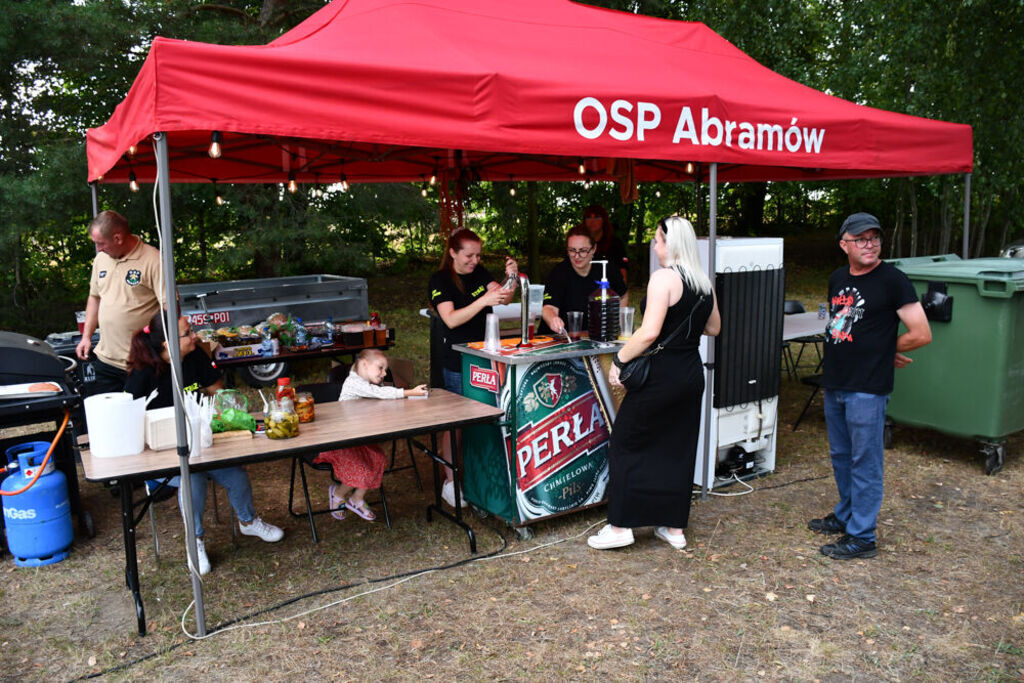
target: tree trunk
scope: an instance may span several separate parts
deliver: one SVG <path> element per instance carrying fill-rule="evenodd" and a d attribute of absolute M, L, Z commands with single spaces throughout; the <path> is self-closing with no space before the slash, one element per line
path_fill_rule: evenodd
<path fill-rule="evenodd" d="M 259 19 L 260 25 L 265 26 L 272 22 L 288 4 L 288 0 L 263 0 Z"/>
<path fill-rule="evenodd" d="M 528 233 L 528 255 L 529 273 L 533 273 L 536 282 L 541 282 L 538 231 L 538 196 L 537 181 L 527 181 L 527 195 L 528 217 L 527 227 Z"/>
<path fill-rule="evenodd" d="M 941 228 L 940 238 L 937 252 L 942 254 L 949 253 L 950 244 L 952 236 L 952 212 L 951 208 L 952 194 L 952 188 L 948 178 L 942 182 L 942 186 L 939 209 L 939 217 Z"/>
<path fill-rule="evenodd" d="M 753 236 L 760 232 L 764 222 L 764 207 L 767 190 L 767 183 L 763 182 L 745 183 L 738 188 L 740 192 L 740 205 L 739 228 L 743 235 Z"/>
<path fill-rule="evenodd" d="M 911 215 L 910 235 L 911 239 L 910 244 L 910 256 L 915 257 L 918 253 L 919 232 L 918 217 L 919 219 L 914 178 L 909 178 L 907 184 Z"/>
<path fill-rule="evenodd" d="M 991 210 L 994 196 L 990 195 L 985 198 L 981 204 L 981 214 L 975 221 L 976 226 L 974 240 L 974 247 L 971 253 L 973 258 L 979 258 L 984 252 L 986 237 L 987 227 L 991 214 Z"/>
<path fill-rule="evenodd" d="M 905 207 L 904 194 L 901 192 L 897 194 L 896 218 L 895 225 L 889 244 L 889 258 L 894 258 L 898 256 L 899 252 L 899 242 L 904 221 L 905 213 Z"/>

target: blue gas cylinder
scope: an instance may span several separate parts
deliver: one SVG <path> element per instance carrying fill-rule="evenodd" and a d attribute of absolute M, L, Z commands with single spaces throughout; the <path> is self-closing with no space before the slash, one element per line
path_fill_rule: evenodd
<path fill-rule="evenodd" d="M 35 484 L 19 494 L 2 496 L 2 507 L 8 548 L 17 566 L 40 566 L 58 562 L 69 556 L 73 533 L 67 483 L 64 473 L 55 469 L 52 456 Z M 6 493 L 21 490 L 32 480 L 41 465 L 50 446 L 48 442 L 37 441 L 20 444 L 6 450 L 9 474 L 0 484 L 0 488 Z"/>

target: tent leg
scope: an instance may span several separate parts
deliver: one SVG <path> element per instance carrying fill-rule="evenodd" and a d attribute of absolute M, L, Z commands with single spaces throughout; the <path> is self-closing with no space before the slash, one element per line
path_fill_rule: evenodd
<path fill-rule="evenodd" d="M 180 490 L 186 534 L 186 539 L 195 606 L 197 633 L 200 637 L 206 635 L 205 610 L 200 579 L 191 490 L 190 471 L 188 459 L 189 449 L 181 390 L 181 359 L 180 340 L 177 334 L 168 335 L 168 350 L 171 357 L 171 365 L 177 441 L 180 470 Z M 176 329 L 179 313 L 176 291 L 173 251 L 172 218 L 170 198 L 169 159 L 166 133 L 158 132 L 153 135 L 156 148 L 158 204 L 158 226 L 161 247 L 160 251 L 163 273 L 167 316 L 165 323 L 167 329 Z"/>
<path fill-rule="evenodd" d="M 713 452 L 717 462 L 717 443 L 711 443 L 711 420 L 713 407 L 715 348 L 714 343 L 708 343 L 707 348 L 705 387 L 704 400 L 704 453 L 700 454 L 704 462 L 701 492 L 701 500 L 707 500 L 710 486 L 710 477 L 714 467 L 709 467 L 710 456 Z M 717 163 L 711 163 L 709 171 L 709 226 L 708 249 L 708 275 L 712 283 L 715 283 L 716 263 L 717 216 Z"/>
<path fill-rule="evenodd" d="M 97 192 L 96 181 L 89 183 L 92 203 L 92 214 L 94 218 L 98 215 L 98 197 Z"/>
<path fill-rule="evenodd" d="M 970 212 L 971 172 L 964 174 L 964 204 L 963 211 L 964 215 L 963 222 L 963 234 L 962 259 L 969 259 L 969 254 Z"/>

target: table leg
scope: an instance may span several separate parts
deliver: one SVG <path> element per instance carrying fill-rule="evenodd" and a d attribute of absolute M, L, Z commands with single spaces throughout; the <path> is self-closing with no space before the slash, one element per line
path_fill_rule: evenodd
<path fill-rule="evenodd" d="M 454 515 L 444 509 L 441 495 L 440 472 L 440 465 L 445 464 L 437 450 L 437 441 L 436 434 L 431 434 L 431 442 L 433 453 L 429 454 L 432 459 L 434 474 L 435 502 L 427 507 L 427 519 L 431 522 L 433 510 L 452 521 L 465 530 L 469 538 L 471 553 L 476 554 L 477 550 L 474 530 L 463 520 L 461 506 L 456 505 Z M 452 429 L 447 431 L 451 442 L 452 462 L 450 466 L 453 472 L 455 497 L 456 501 L 461 500 L 461 484 L 462 440 L 456 438 L 456 430 Z"/>
<path fill-rule="evenodd" d="M 127 587 L 132 593 L 136 608 L 138 631 L 140 636 L 146 636 L 146 628 L 144 607 L 141 595 L 136 549 L 135 523 L 133 509 L 133 493 L 131 481 L 122 479 L 120 483 L 120 493 L 126 564 L 125 573 Z"/>

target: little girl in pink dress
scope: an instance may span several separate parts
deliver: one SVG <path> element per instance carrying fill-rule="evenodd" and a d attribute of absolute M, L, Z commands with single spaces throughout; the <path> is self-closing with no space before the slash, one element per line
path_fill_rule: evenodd
<path fill-rule="evenodd" d="M 331 465 L 335 479 L 342 483 L 329 486 L 328 497 L 333 517 L 340 520 L 346 517 L 346 508 L 367 521 L 374 521 L 377 517 L 364 500 L 367 490 L 380 488 L 386 461 L 386 455 L 378 444 L 345 448 L 322 452 L 315 458 L 314 463 L 327 463 Z M 343 385 L 339 401 L 363 398 L 386 399 L 399 399 L 411 396 L 423 396 L 427 394 L 427 385 L 420 385 L 412 389 L 381 386 L 387 372 L 388 362 L 383 352 L 376 349 L 366 349 L 358 354 L 351 370 Z"/>

